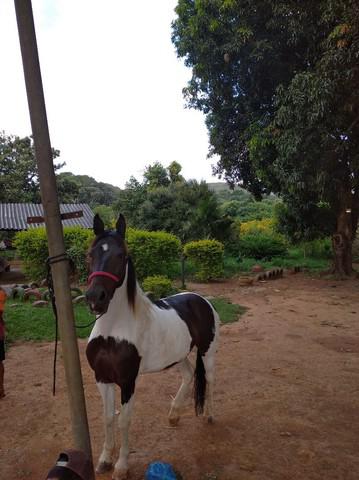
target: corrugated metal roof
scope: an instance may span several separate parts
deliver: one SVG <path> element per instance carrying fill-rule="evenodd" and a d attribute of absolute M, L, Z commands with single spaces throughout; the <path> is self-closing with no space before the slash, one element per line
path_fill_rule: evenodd
<path fill-rule="evenodd" d="M 43 209 L 42 204 L 24 203 L 0 203 L 0 230 L 26 230 L 32 228 L 36 228 L 44 225 L 44 223 L 27 223 L 27 217 L 43 216 Z M 63 226 L 80 226 L 86 228 L 92 228 L 94 215 L 88 204 L 60 204 L 60 213 L 67 213 L 82 210 L 83 212 L 83 216 L 77 218 L 62 220 Z"/>

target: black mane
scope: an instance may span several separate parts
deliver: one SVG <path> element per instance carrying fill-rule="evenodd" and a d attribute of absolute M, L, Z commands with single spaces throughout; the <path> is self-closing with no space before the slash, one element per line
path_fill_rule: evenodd
<path fill-rule="evenodd" d="M 136 288 L 136 276 L 134 267 L 131 256 L 128 256 L 128 260 L 127 265 L 128 265 L 127 278 L 127 294 L 129 305 L 134 309 L 135 304 Z"/>

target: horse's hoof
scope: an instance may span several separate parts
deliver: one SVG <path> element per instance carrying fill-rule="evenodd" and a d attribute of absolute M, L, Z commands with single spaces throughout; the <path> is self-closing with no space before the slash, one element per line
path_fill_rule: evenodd
<path fill-rule="evenodd" d="M 169 424 L 173 427 L 177 426 L 179 422 L 180 418 L 179 416 L 175 417 L 169 417 Z"/>
<path fill-rule="evenodd" d="M 115 469 L 112 478 L 114 480 L 124 480 L 128 479 L 129 471 L 128 469 Z"/>
<path fill-rule="evenodd" d="M 110 462 L 99 462 L 96 468 L 96 473 L 99 474 L 103 474 L 107 472 L 112 470 L 113 466 L 114 465 Z"/>
<path fill-rule="evenodd" d="M 207 420 L 208 424 L 214 424 L 214 417 L 210 415 L 211 416 L 208 416 Z"/>

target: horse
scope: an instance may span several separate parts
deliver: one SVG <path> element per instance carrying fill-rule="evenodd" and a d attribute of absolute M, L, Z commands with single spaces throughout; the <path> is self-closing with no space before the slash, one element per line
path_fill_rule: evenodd
<path fill-rule="evenodd" d="M 121 409 L 119 420 L 121 443 L 119 457 L 114 465 L 113 480 L 127 479 L 129 447 L 128 435 L 134 399 L 136 380 L 139 374 L 162 371 L 177 364 L 182 376 L 182 383 L 170 407 L 168 418 L 171 425 L 176 426 L 179 422 L 181 410 L 194 378 L 195 415 L 203 414 L 209 423 L 213 423 L 213 390 L 215 355 L 219 333 L 219 316 L 210 303 L 198 294 L 188 292 L 176 294 L 154 302 L 143 292 L 137 281 L 134 266 L 125 241 L 126 221 L 121 213 L 116 223 L 116 230 L 106 230 L 100 216 L 95 214 L 93 224 L 95 238 L 88 252 L 89 273 L 86 299 L 91 311 L 96 314 L 97 319 L 89 338 L 86 353 L 89 364 L 94 371 L 97 384 L 103 401 L 104 415 L 105 439 L 95 472 L 102 473 L 113 469 L 112 457 L 115 447 L 115 384 L 121 388 Z M 195 369 L 188 359 L 188 355 L 195 346 L 197 351 Z"/>

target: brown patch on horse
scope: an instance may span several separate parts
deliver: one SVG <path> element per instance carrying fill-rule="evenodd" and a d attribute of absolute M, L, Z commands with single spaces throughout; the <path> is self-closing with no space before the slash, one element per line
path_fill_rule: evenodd
<path fill-rule="evenodd" d="M 106 339 L 101 335 L 91 340 L 87 346 L 86 353 L 88 361 L 95 374 L 96 381 L 104 383 L 115 383 L 121 387 L 121 403 L 123 404 L 129 401 L 135 389 L 135 381 L 138 374 L 141 358 L 135 346 L 126 340 L 121 340 L 117 341 L 114 337 L 107 337 Z"/>
<path fill-rule="evenodd" d="M 191 293 L 183 293 L 185 294 L 176 295 L 164 298 L 156 303 L 158 307 L 166 309 L 173 308 L 184 322 L 185 322 L 192 338 L 191 348 L 195 345 L 198 349 L 201 355 L 205 354 L 209 348 L 214 338 L 215 330 L 215 325 L 213 311 L 211 307 L 207 301 L 198 295 Z"/>

